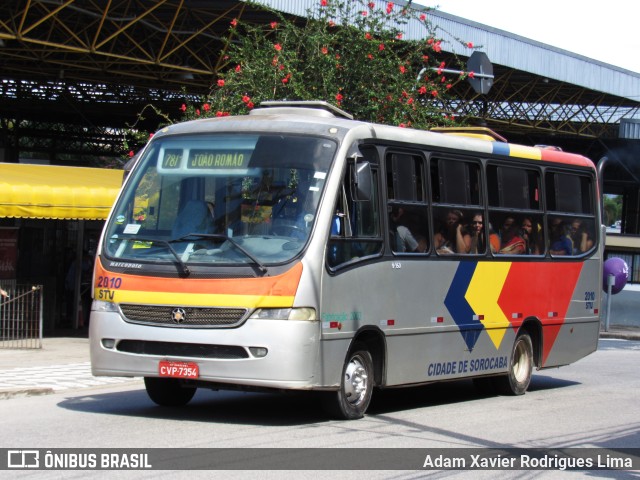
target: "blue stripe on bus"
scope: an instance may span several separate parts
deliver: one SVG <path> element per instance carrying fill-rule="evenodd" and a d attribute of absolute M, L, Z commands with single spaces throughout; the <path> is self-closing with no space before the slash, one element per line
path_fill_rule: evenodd
<path fill-rule="evenodd" d="M 510 149 L 509 144 L 500 142 L 494 142 L 492 143 L 493 149 L 493 153 L 495 154 L 509 156 L 510 152 Z"/>
<path fill-rule="evenodd" d="M 447 294 L 444 303 L 454 321 L 458 326 L 466 344 L 469 350 L 472 351 L 484 327 L 480 322 L 474 323 L 473 318 L 475 313 L 465 298 L 465 294 L 473 276 L 478 262 L 460 262 L 457 269 Z"/>

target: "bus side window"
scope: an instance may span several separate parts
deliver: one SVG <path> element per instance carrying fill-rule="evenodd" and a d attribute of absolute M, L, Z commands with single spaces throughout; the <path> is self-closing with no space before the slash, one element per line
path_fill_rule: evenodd
<path fill-rule="evenodd" d="M 593 179 L 587 176 L 548 171 L 545 176 L 547 205 L 552 214 L 549 218 L 549 250 L 552 255 L 571 256 L 580 256 L 593 250 L 596 244 L 595 213 L 593 187 Z"/>
<path fill-rule="evenodd" d="M 390 152 L 386 156 L 386 185 L 388 201 L 387 205 L 390 243 L 391 250 L 395 253 L 427 253 L 429 248 L 428 207 L 426 191 L 426 172 L 423 157 L 414 154 Z"/>
<path fill-rule="evenodd" d="M 356 201 L 351 182 L 353 164 L 349 164 L 348 168 L 338 195 L 337 205 L 332 219 L 327 258 L 329 267 L 333 269 L 358 260 L 380 254 L 382 250 L 383 243 L 380 226 L 381 218 L 379 207 L 377 170 L 373 169 L 373 184 L 372 195 L 370 200 Z"/>

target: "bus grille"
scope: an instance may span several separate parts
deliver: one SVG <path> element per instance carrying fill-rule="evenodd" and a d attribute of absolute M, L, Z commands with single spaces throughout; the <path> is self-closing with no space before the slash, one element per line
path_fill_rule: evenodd
<path fill-rule="evenodd" d="M 121 311 L 127 322 L 169 327 L 192 328 L 212 328 L 237 326 L 244 318 L 248 309 L 238 308 L 179 307 L 126 304 L 120 304 Z"/>
<path fill-rule="evenodd" d="M 236 346 L 197 344 L 135 340 L 120 340 L 116 347 L 118 351 L 135 354 L 165 356 L 197 358 L 224 359 L 240 359 L 249 358 L 249 355 L 243 347 Z"/>

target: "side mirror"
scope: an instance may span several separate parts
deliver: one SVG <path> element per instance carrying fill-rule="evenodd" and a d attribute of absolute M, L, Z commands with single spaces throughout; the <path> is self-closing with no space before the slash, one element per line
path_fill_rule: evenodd
<path fill-rule="evenodd" d="M 370 163 L 366 161 L 360 160 L 354 157 L 354 165 L 352 179 L 352 186 L 351 190 L 354 201 L 370 201 L 372 197 L 373 187 L 373 180 Z"/>

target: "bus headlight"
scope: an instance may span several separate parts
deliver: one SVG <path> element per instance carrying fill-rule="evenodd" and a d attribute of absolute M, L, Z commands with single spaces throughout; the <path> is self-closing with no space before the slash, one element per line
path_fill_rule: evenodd
<path fill-rule="evenodd" d="M 317 316 L 314 308 L 306 307 L 300 308 L 286 308 L 282 309 L 270 308 L 257 309 L 250 317 L 250 319 L 290 320 L 307 321 L 317 321 Z"/>
<path fill-rule="evenodd" d="M 116 303 L 111 302 L 107 302 L 99 300 L 94 300 L 92 304 L 92 311 L 103 312 L 118 312 L 118 307 Z"/>

